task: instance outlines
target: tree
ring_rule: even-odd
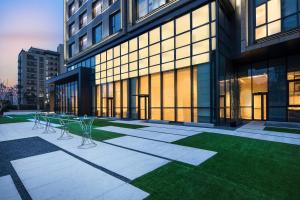
[[[3,116],[4,110],[6,109],[10,102],[9,99],[10,101],[10,96],[14,94],[15,92],[15,87],[10,87],[6,86],[4,82],[2,81],[0,81],[0,116]]]

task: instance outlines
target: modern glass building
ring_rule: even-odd
[[[59,112],[72,112],[80,115],[87,114],[105,117],[112,117],[132,119],[157,120],[192,123],[234,124],[243,120],[300,121],[300,0],[133,0],[89,0],[85,1],[69,0],[65,2],[65,56],[68,72],[50,80],[55,86],[54,111]]]

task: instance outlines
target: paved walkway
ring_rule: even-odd
[[[94,129],[118,133],[126,135],[138,137],[148,139],[161,141],[168,142],[173,142],[184,138],[188,136],[171,134],[167,134],[159,132],[147,131],[143,129],[136,129],[124,128],[112,126],[108,126],[104,127],[98,127]]]
[[[300,134],[296,134],[284,133],[269,131],[264,131],[262,123],[258,122],[251,122],[235,130],[227,130],[216,128],[207,128],[197,127],[185,126],[165,124],[161,124],[149,123],[139,120],[126,121],[121,120],[117,120],[113,123],[123,123],[130,124],[147,126],[156,128],[156,130],[169,129],[171,133],[171,131],[176,132],[181,130],[197,132],[208,132],[222,134],[249,138],[269,141],[276,142],[291,144],[300,145]],[[144,128],[141,130],[145,130]]]
[[[0,141],[4,141],[24,138],[37,136],[71,153],[96,165],[120,175],[130,180],[136,179],[137,178],[164,165],[170,161],[168,160],[156,157],[139,152],[119,147],[101,142],[96,142],[97,146],[95,148],[85,149],[79,149],[78,147],[81,142],[81,137],[74,135],[73,139],[67,140],[57,140],[60,133],[60,129],[55,129],[57,133],[43,134],[43,129],[32,130],[33,122],[24,122],[26,123],[8,124],[4,124],[0,125]]]
[[[147,193],[135,187],[101,171],[61,151],[57,151],[49,153],[25,158],[17,160],[11,162],[30,195],[33,200],[54,199],[83,199],[87,200],[92,199],[107,199],[111,200],[116,199],[143,199],[149,195]]]
[[[124,137],[120,137],[114,139],[106,140],[107,143],[113,144],[142,152],[145,152],[154,155],[172,160],[186,163],[197,166],[213,156],[218,152],[205,150],[189,147],[173,144],[162,142],[149,140],[135,137],[126,136]]]
[[[3,200],[21,200],[21,198],[18,192],[12,179],[10,175],[8,175],[0,177],[0,199]]]
[[[147,131],[163,133],[175,135],[188,136],[192,136],[200,133],[202,133],[196,130],[187,130],[177,129],[175,132],[174,129],[167,128],[163,127],[146,127],[144,128],[140,128],[140,130],[144,130]]]

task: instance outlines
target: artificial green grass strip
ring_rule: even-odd
[[[11,123],[17,123],[24,122],[28,122],[28,120],[33,118],[33,115],[10,115],[8,116],[1,116],[0,119],[0,124]]]
[[[115,138],[119,137],[124,136],[124,135],[116,133],[110,132],[99,130],[93,129],[96,127],[94,126],[92,130],[92,139],[96,140],[97,141],[101,141]],[[80,136],[82,136],[82,130],[79,123],[72,123],[68,125],[68,130],[69,128],[70,133]]]
[[[286,128],[270,127],[265,127],[264,130],[269,131],[280,132],[287,133],[300,134],[300,130],[298,129],[290,129]]]
[[[217,154],[198,166],[194,166],[177,162],[172,162],[133,181],[132,184],[149,193],[148,199],[245,199],[299,199],[300,195],[299,185],[300,185],[300,146],[245,138],[211,133],[203,133],[183,139],[174,143],[181,145],[216,151]]]

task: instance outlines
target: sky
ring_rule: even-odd
[[[56,50],[59,43],[63,43],[63,0],[0,0],[0,11],[1,15],[0,20],[0,81],[5,81],[11,86],[17,84],[17,70],[18,54],[22,49],[27,50],[32,46],[34,47],[51,50]]]

